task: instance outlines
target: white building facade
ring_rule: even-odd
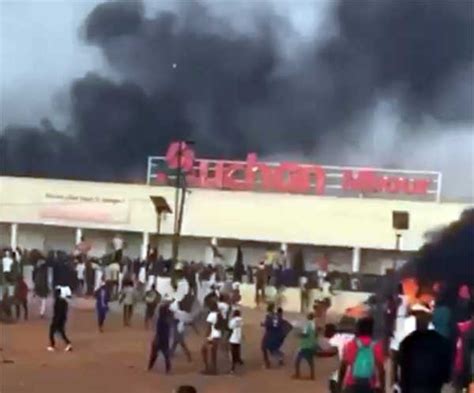
[[[424,200],[345,197],[283,192],[242,191],[193,187],[188,190],[184,207],[179,259],[213,263],[212,243],[217,245],[225,264],[234,264],[238,246],[242,247],[244,264],[253,264],[282,249],[291,254],[297,249],[303,249],[306,267],[311,271],[325,254],[333,270],[379,274],[406,259],[423,244],[426,233],[449,223],[457,218],[468,205]],[[92,245],[91,254],[100,257],[111,250],[111,240],[116,233],[121,233],[127,244],[125,254],[131,257],[143,256],[148,244],[158,247],[159,253],[166,258],[171,256],[171,236],[173,232],[174,213],[163,214],[158,235],[157,215],[149,196],[161,196],[172,208],[176,189],[167,185],[105,183],[12,177],[0,177],[0,246],[6,246],[45,250],[53,249],[70,250],[84,237]],[[391,224],[393,211],[408,212],[410,225],[401,235],[400,245],[396,246],[396,232]]]

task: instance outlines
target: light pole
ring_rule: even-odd
[[[170,213],[172,212],[168,204],[164,198],[160,196],[150,196],[150,198],[154,206],[157,217],[157,230],[156,232],[158,237],[157,246],[157,251],[158,253],[159,245],[159,237],[161,233],[161,228],[162,214],[165,213]]]
[[[183,155],[188,146],[194,145],[194,141],[185,140],[187,141],[178,141],[177,162],[177,171],[175,185],[175,204],[174,209],[175,213],[174,228],[172,243],[172,255],[173,267],[178,261],[178,257],[180,238],[186,195],[186,176],[183,177]]]

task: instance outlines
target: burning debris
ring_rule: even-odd
[[[461,286],[474,287],[474,207],[464,211],[458,220],[437,232],[432,232],[430,240],[419,251],[413,260],[406,265],[402,271],[404,292],[412,299],[419,299],[424,297],[425,301],[430,299],[430,295],[437,291],[444,290],[448,298],[454,301]]]

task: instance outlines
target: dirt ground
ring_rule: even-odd
[[[318,359],[316,381],[297,381],[290,379],[293,372],[292,364],[296,347],[296,334],[291,334],[284,347],[287,357],[287,365],[280,369],[263,370],[259,347],[262,331],[259,325],[264,313],[251,310],[244,310],[244,320],[246,324],[244,331],[243,355],[246,365],[238,376],[227,375],[228,361],[224,351],[220,355],[219,365],[222,375],[214,377],[201,375],[200,348],[203,336],[190,331],[187,337],[194,356],[193,363],[187,363],[179,350],[173,362],[172,375],[164,375],[162,358],[152,372],[145,372],[152,332],[144,330],[142,318],[139,314],[134,317],[134,325],[129,328],[122,327],[119,312],[110,313],[106,322],[106,331],[102,335],[97,331],[94,312],[90,310],[71,309],[67,332],[73,342],[74,351],[70,353],[62,352],[63,343],[58,339],[58,351],[52,353],[46,352],[48,328],[48,321],[39,319],[34,313],[30,321],[9,325],[0,325],[3,350],[0,355],[14,363],[0,363],[0,393],[97,393],[103,393],[108,390],[115,393],[171,393],[179,384],[191,384],[197,387],[199,393],[251,393],[255,392],[290,393],[307,393],[326,392],[328,375],[336,368],[335,359]]]

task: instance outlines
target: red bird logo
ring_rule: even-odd
[[[193,149],[184,142],[172,142],[169,146],[168,150],[165,157],[169,168],[172,169],[178,169],[180,166],[182,171],[187,172],[192,170],[194,164],[195,156]]]

